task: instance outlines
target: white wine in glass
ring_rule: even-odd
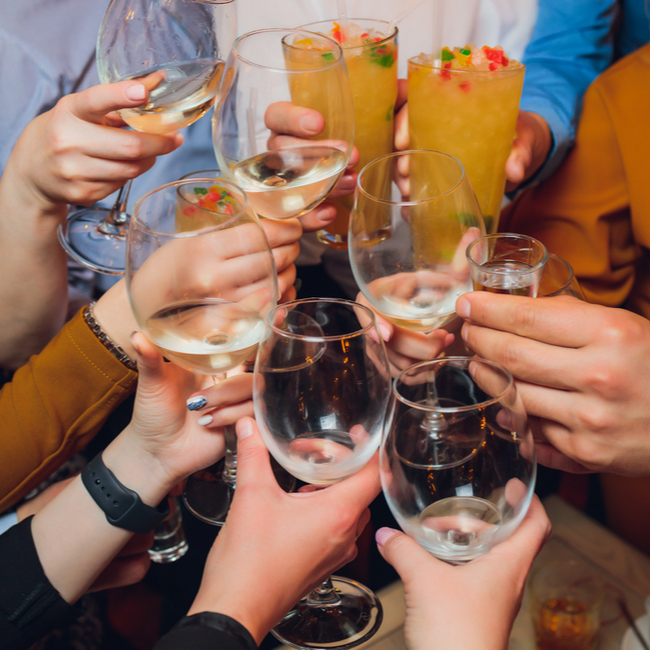
[[[245,34],[236,40],[226,65],[220,97],[215,107],[213,122],[213,139],[217,161],[224,174],[245,190],[252,206],[258,215],[273,219],[283,219],[301,216],[314,208],[326,197],[346,168],[351,154],[354,128],[352,95],[340,45],[329,38],[298,29],[265,29]],[[322,117],[328,128],[328,138],[302,138],[284,132],[282,125],[292,122],[292,114],[301,104],[294,98],[307,77],[317,86],[327,89],[330,102],[323,110]]]
[[[348,245],[351,265],[356,280],[365,297],[376,311],[396,325],[420,332],[427,332],[445,325],[455,318],[455,303],[458,296],[472,289],[465,251],[470,242],[484,234],[485,230],[478,204],[461,164],[449,155],[433,151],[407,151],[384,156],[366,165],[359,175],[348,235]]]

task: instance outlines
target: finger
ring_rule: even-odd
[[[594,328],[600,328],[598,319],[589,318],[596,306],[577,300],[570,300],[558,298],[544,298],[543,300],[518,296],[501,295],[485,292],[470,292],[460,296],[456,302],[456,311],[459,316],[478,325],[516,334],[549,344],[571,348],[577,348],[587,344],[592,339]]]
[[[507,368],[517,379],[530,383],[565,390],[573,390],[580,385],[581,365],[581,357],[578,351],[545,344],[528,338],[465,323],[461,331],[462,337],[466,344],[480,356],[499,363]],[[543,415],[535,411],[535,415]]]
[[[276,481],[271,468],[268,450],[264,444],[255,421],[248,416],[238,421],[236,426],[237,436],[237,489],[244,488],[248,485],[257,485],[266,490],[272,489],[281,490]]]
[[[358,176],[358,172],[350,171],[346,171],[339,179],[334,187],[329,194],[329,198],[338,198],[344,196],[348,196],[355,191]]]
[[[304,232],[315,232],[324,228],[331,224],[335,219],[337,215],[336,207],[329,203],[322,203],[321,205],[299,218]]]
[[[148,98],[148,91],[144,84],[137,81],[123,81],[118,83],[97,85],[81,92],[68,96],[68,108],[78,118],[88,122],[101,123],[104,116],[113,111],[123,108],[132,108],[144,104]]]
[[[398,151],[402,151],[408,149],[409,145],[408,116],[408,105],[406,102],[404,105],[395,116],[394,133],[394,139],[395,149]]]
[[[537,459],[538,463],[546,467],[575,474],[593,473],[587,467],[568,457],[549,444],[536,442]]]
[[[164,373],[165,366],[162,355],[157,351],[153,345],[142,332],[135,332],[130,336],[131,345],[135,351],[139,374],[138,381],[138,389],[145,388],[162,381]]]
[[[360,470],[356,473],[340,482],[333,485],[327,490],[329,497],[336,499],[338,503],[347,504],[347,508],[360,511],[368,506],[381,491],[381,487],[379,475],[379,466],[378,453],[375,453],[368,463]]]
[[[235,425],[241,418],[250,417],[254,417],[254,408],[252,400],[247,400],[240,403],[227,405],[207,413],[197,420],[198,425],[204,426],[209,429],[221,428],[225,426]]]
[[[445,563],[431,555],[413,539],[401,532],[390,528],[380,528],[375,535],[380,555],[398,572],[404,584],[408,584],[419,577],[424,567],[428,570],[438,568],[442,573],[446,572]]]
[[[525,175],[525,167],[524,158],[519,148],[515,148],[513,144],[513,148],[506,162],[506,166],[505,168],[507,181],[512,185],[505,190],[507,191],[511,191],[516,188],[519,184],[523,182]]]
[[[277,271],[279,273],[291,266],[299,255],[300,249],[298,242],[295,242],[289,245],[280,246],[273,249],[273,255]]]
[[[400,109],[406,104],[408,97],[408,79],[397,79],[397,90],[398,90],[394,108],[395,112],[399,112]]]
[[[268,107],[265,113],[264,121],[267,128],[276,133],[288,134],[300,137],[306,138],[315,136],[322,132],[325,125],[324,118],[318,111],[293,105],[289,102],[275,102]]]
[[[253,376],[251,373],[244,373],[228,377],[216,385],[197,392],[188,398],[186,402],[188,410],[193,411],[208,411],[212,409],[242,402],[252,398]]]
[[[260,222],[265,233],[269,244],[272,250],[281,246],[289,245],[298,241],[303,233],[302,225],[299,219],[295,218],[291,218],[281,221],[266,219],[261,219]]]
[[[294,286],[296,281],[297,273],[296,265],[292,264],[281,272],[278,273],[278,293],[285,299],[278,302],[287,302],[289,300],[287,297],[295,287]]]

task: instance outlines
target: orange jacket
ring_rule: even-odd
[[[137,373],[129,370],[105,349],[86,324],[80,311],[42,351],[16,372],[12,381],[4,386],[0,392],[0,512],[16,503],[65,461],[88,444],[114,409],[135,390]]]
[[[549,250],[567,259],[572,265],[589,301],[611,306],[623,306],[650,319],[650,44],[621,60],[598,77],[586,93],[574,148],[563,164],[550,179],[520,196],[503,214],[499,228],[501,232],[519,232],[539,238]]]

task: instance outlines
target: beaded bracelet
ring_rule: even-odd
[[[93,333],[107,350],[126,367],[130,370],[137,372],[137,362],[128,356],[121,347],[114,342],[110,338],[103,330],[101,326],[95,318],[93,314],[93,308],[96,303],[94,302],[84,307],[83,312],[83,319]]]

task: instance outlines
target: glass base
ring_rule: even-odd
[[[317,231],[317,239],[322,243],[328,245],[328,246],[337,250],[348,250],[348,237],[347,233],[343,234],[334,234],[324,230]]]
[[[160,564],[172,563],[183,557],[187,552],[189,548],[187,541],[183,538],[178,544],[167,548],[157,549],[155,541],[153,547],[148,552],[151,561]]]
[[[105,234],[99,228],[109,213],[109,208],[85,208],[73,212],[68,216],[66,232],[61,225],[58,230],[59,241],[63,247],[72,258],[81,264],[97,272],[112,275],[123,275],[125,271],[126,255],[126,225],[112,226],[117,231],[113,234]]]
[[[215,464],[188,477],[183,495],[183,501],[190,512],[200,520],[212,525],[222,526],[225,522],[234,494],[235,487],[222,479],[226,459],[222,459]],[[285,471],[275,460],[271,458],[271,464],[276,480],[281,488],[286,492],[292,492],[296,485],[296,479]]]
[[[344,649],[356,647],[370,638],[377,632],[383,619],[383,611],[380,601],[373,592],[361,584],[347,578],[332,576],[331,580],[335,590],[336,597],[333,601],[319,602],[313,598],[313,593],[300,601],[271,632],[282,643],[298,649],[325,649],[329,648]]]

